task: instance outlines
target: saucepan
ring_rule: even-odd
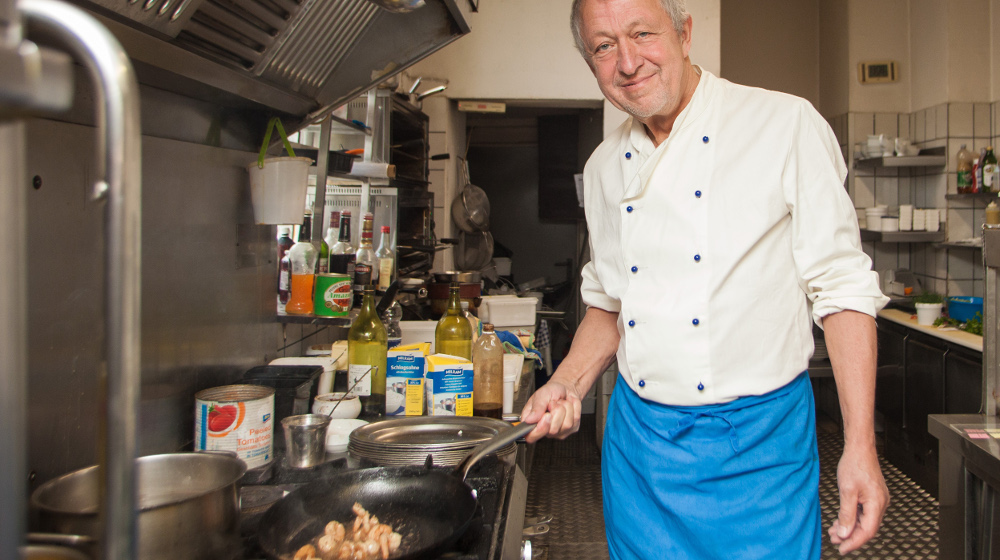
[[[499,433],[490,440],[478,445],[453,471],[423,467],[384,467],[347,471],[304,485],[281,499],[261,519],[258,539],[262,549],[271,558],[277,560],[291,560],[299,549],[323,534],[325,525],[332,520],[344,522],[354,519],[353,505],[358,502],[370,513],[402,535],[401,547],[390,557],[394,560],[413,560],[437,557],[462,536],[475,513],[477,497],[465,479],[472,466],[485,456],[528,434],[535,425],[523,423]]]
[[[143,457],[136,460],[138,484],[138,557],[147,560],[206,559],[235,558],[240,552],[238,482],[246,470],[246,463],[234,456],[212,452],[162,454]],[[100,477],[98,467],[93,466],[47,481],[31,495],[31,506],[38,512],[40,528],[45,532],[86,537],[77,539],[91,542],[100,536],[98,510]]]

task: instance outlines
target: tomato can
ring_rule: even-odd
[[[350,311],[353,296],[352,291],[351,278],[345,274],[317,274],[315,283],[314,314],[318,316],[339,317],[347,317]]]
[[[202,390],[196,393],[194,447],[196,451],[233,451],[251,469],[265,465],[273,459],[273,427],[275,388],[252,385],[229,385]]]

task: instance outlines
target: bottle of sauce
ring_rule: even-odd
[[[473,390],[473,415],[494,418],[502,418],[503,396],[503,345],[496,335],[492,323],[483,323],[483,333],[476,342],[473,349],[473,367],[474,371]]]
[[[346,274],[353,278],[354,268],[353,264],[355,256],[355,249],[351,243],[351,211],[345,210],[340,213],[339,234],[339,239],[330,249],[330,272],[338,274]]]
[[[310,241],[311,216],[306,215],[299,232],[298,241],[291,248],[288,253],[291,271],[291,294],[285,309],[287,314],[313,314],[313,298],[316,264],[319,253]]]
[[[981,164],[983,181],[981,192],[996,192],[1000,186],[1000,168],[998,165],[997,159],[992,146],[986,148],[986,152]]]
[[[438,323],[435,330],[435,352],[441,354],[447,354],[472,360],[472,337],[471,326],[468,320],[462,313],[460,294],[460,285],[456,282],[452,282],[450,288],[450,292],[447,310]]]
[[[395,260],[394,253],[391,248],[390,226],[382,226],[380,243],[376,254],[378,270],[377,281],[377,292],[384,292],[388,289],[395,275]]]
[[[971,193],[975,192],[973,189],[973,155],[967,148],[965,144],[962,144],[959,151],[956,156],[957,186],[957,192],[961,194]]]
[[[277,309],[279,313],[284,313],[286,305],[290,297],[290,276],[291,272],[290,261],[286,255],[294,243],[290,236],[291,226],[278,226],[279,237],[277,243],[278,272]]]
[[[347,386],[351,388],[351,393],[359,396],[362,407],[362,414],[370,416],[385,416],[387,353],[387,333],[382,321],[377,314],[374,298],[374,286],[366,285],[362,291],[362,301],[359,315],[352,323],[348,336],[348,365]]]
[[[357,306],[361,305],[362,292],[365,286],[374,284],[377,279],[378,269],[377,258],[372,244],[373,240],[373,217],[372,213],[365,213],[364,218],[360,245],[355,255],[353,286],[355,298],[354,305]]]
[[[992,201],[985,207],[985,223],[991,225],[1000,225],[1000,206],[997,205],[996,201]]]

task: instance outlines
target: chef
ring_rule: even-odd
[[[604,518],[611,558],[680,559],[819,559],[821,535],[814,401],[806,368],[813,350],[812,323],[823,327],[843,413],[844,449],[838,468],[840,515],[827,531],[843,555],[874,537],[889,499],[878,461],[873,426],[876,355],[875,313],[886,303],[869,259],[861,250],[855,210],[844,189],[846,169],[838,142],[826,122],[807,101],[785,94],[731,84],[690,63],[692,20],[681,0],[574,0],[571,22],[578,47],[610,103],[632,116],[597,148],[585,167],[585,207],[593,259],[583,269],[582,298],[589,307],[568,354],[550,380],[527,401],[521,419],[538,424],[528,439],[565,438],[579,428],[581,399],[615,358],[620,375],[609,408],[602,452]]]

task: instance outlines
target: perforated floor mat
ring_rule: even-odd
[[[595,439],[595,421],[593,415],[584,415],[580,432],[563,441],[545,440],[537,444],[532,468],[525,516],[534,517],[549,514],[553,517],[548,533],[531,538],[536,558],[551,560],[602,560],[608,558],[602,511],[600,458]],[[849,558],[864,560],[935,560],[939,557],[937,528],[938,504],[933,498],[894,467],[881,458],[881,463],[892,500],[877,538]],[[818,435],[821,470],[820,493],[824,531],[836,518],[839,499],[835,475],[843,444],[838,431]],[[824,534],[823,559],[842,558]]]

